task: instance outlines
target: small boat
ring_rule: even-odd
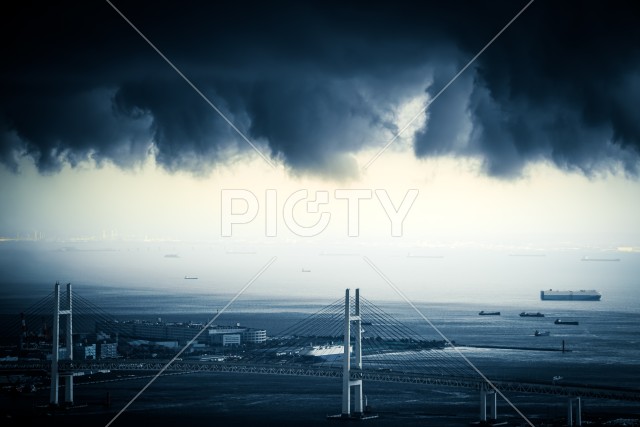
[[[541,312],[531,313],[527,312],[523,312],[518,315],[521,317],[545,317],[544,314],[540,313]]]
[[[311,271],[312,270],[306,269],[303,268],[302,271],[304,273],[310,273]]]
[[[539,336],[549,336],[550,334],[550,332],[548,331],[540,331],[536,330],[534,333],[534,336],[538,337]]]
[[[580,323],[577,321],[564,321],[560,319],[556,319],[554,322],[554,324],[559,325],[577,325]]]
[[[485,312],[484,310],[477,313],[480,315],[495,315],[499,316],[500,314],[500,312],[499,311],[491,312]]]

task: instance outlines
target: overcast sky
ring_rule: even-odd
[[[633,2],[557,2],[537,0],[525,9],[526,1],[287,3],[255,5],[251,2],[113,2],[122,12],[220,112],[215,111],[107,2],[24,2],[3,14],[0,83],[0,236],[11,237],[36,230],[51,238],[106,236],[220,241],[226,244],[276,241],[285,245],[303,240],[285,228],[282,211],[285,200],[298,189],[328,191],[331,225],[316,241],[328,238],[366,245],[375,242],[403,246],[464,242],[523,245],[575,242],[585,246],[640,247],[640,109],[636,106],[640,95],[640,13]],[[390,239],[390,221],[376,195],[360,202],[360,237],[347,238],[347,201],[335,199],[335,189],[384,189],[397,208],[410,188],[420,192],[405,219],[402,238]],[[221,190],[246,189],[255,194],[260,209],[253,223],[236,227],[234,237],[221,238]],[[278,236],[265,238],[266,189],[277,191]],[[439,96],[435,95],[522,10],[522,14]],[[409,127],[374,162],[370,160],[413,119]]]

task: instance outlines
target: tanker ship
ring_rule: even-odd
[[[601,295],[598,291],[594,290],[566,291],[552,290],[551,289],[547,291],[540,291],[540,300],[557,300],[566,301],[570,300],[579,301],[598,301],[601,299]]]

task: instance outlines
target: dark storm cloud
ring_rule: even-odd
[[[570,3],[534,4],[497,43],[485,52],[472,73],[461,80],[474,79],[470,87],[460,84],[448,91],[430,109],[432,120],[416,139],[416,153],[421,156],[449,153],[481,157],[486,173],[504,177],[517,176],[529,161],[546,160],[566,170],[578,170],[589,175],[621,165],[629,175],[638,176],[640,148],[640,109],[635,105],[640,97],[640,33],[637,24],[640,15],[631,2],[606,3],[602,2]],[[472,129],[463,144],[456,144],[451,136],[465,127]],[[448,77],[440,76],[428,90],[434,94]],[[465,111],[461,111],[462,98],[466,98]]]
[[[194,3],[123,3],[117,5],[223,112],[267,154],[283,161],[294,170],[344,176],[358,170],[352,155],[363,148],[380,147],[397,131],[397,107],[426,90],[433,95],[526,3],[515,2],[399,3],[302,4],[298,2],[263,5]],[[31,155],[42,172],[49,172],[90,159],[129,168],[145,160],[151,153],[165,169],[204,173],[213,166],[251,148],[105,3],[97,2],[23,5],[2,18],[4,68],[0,72],[0,162],[16,170],[20,156]],[[622,164],[627,172],[637,175],[640,134],[640,112],[634,105],[640,96],[639,32],[632,3],[535,2],[429,109],[429,123],[414,139],[416,156],[457,155],[480,158],[488,174],[504,177],[517,176],[530,161],[544,160],[589,174]]]

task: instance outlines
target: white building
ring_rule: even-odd
[[[266,330],[262,329],[246,329],[242,334],[242,339],[244,343],[250,343],[257,344],[266,342],[267,336]]]
[[[222,344],[223,346],[236,345],[240,345],[241,343],[241,335],[239,334],[225,334],[223,335],[222,336]]]

